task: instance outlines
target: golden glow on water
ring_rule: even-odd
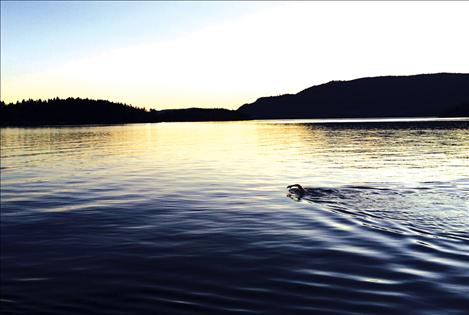
[[[180,175],[197,177],[204,176],[204,172],[217,172],[221,181],[246,180],[254,182],[259,178],[272,178],[272,184],[296,182],[307,184],[354,183],[384,181],[415,182],[430,181],[444,177],[448,179],[460,178],[462,170],[468,167],[469,138],[466,130],[363,129],[332,127],[326,125],[279,123],[267,122],[185,123],[154,124],[96,127],[75,127],[24,129],[3,129],[2,134],[2,155],[5,166],[19,166],[23,163],[45,163],[55,167],[60,164],[64,167],[80,168],[80,162],[87,158],[96,165],[87,165],[105,173],[107,166],[118,164],[121,169],[134,168],[136,162],[149,167],[178,171]]]

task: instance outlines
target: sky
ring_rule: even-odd
[[[388,75],[409,75],[423,73],[452,72],[469,73],[469,42],[466,37],[469,26],[469,2],[210,2],[189,2],[61,1],[1,1],[1,99],[7,103],[30,98],[77,97],[112,100],[142,107],[160,109],[195,107],[213,107],[235,109],[260,97],[298,92],[308,87],[334,80],[348,80],[362,77]]]

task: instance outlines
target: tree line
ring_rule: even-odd
[[[122,103],[99,99],[77,98],[70,97],[65,99],[57,98],[42,100],[37,100],[29,99],[6,104],[2,101],[0,104],[0,125],[5,126],[28,126],[51,125],[108,124],[161,122],[166,121],[179,121],[238,120],[246,117],[234,111],[223,109],[207,109],[195,108],[172,110],[151,110]]]

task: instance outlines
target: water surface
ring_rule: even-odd
[[[27,128],[3,128],[1,133],[1,314],[34,313],[61,314],[450,314],[466,314],[469,307],[469,124],[468,120],[432,122],[428,120],[372,122],[268,121],[213,123],[186,123]],[[309,190],[305,196],[289,196],[285,187],[296,182]]]

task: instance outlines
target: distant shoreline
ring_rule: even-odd
[[[384,76],[343,81],[332,81],[324,84],[313,86],[297,93],[257,98],[255,102],[242,105],[236,111],[222,108],[193,108],[161,110],[149,110],[121,103],[117,103],[106,100],[100,100],[77,98],[38,100],[31,99],[9,104],[0,103],[0,126],[39,126],[62,125],[95,125],[172,122],[219,121],[264,120],[291,119],[301,120],[318,119],[334,120],[338,119],[359,120],[391,119],[398,120],[414,118],[424,119],[469,117],[469,74],[449,73],[438,73],[404,76]]]
[[[442,122],[449,121],[447,122],[458,121],[469,121],[469,116],[467,117],[386,117],[364,118],[331,118],[309,119],[288,119],[270,120],[266,119],[260,120],[253,120],[256,121],[273,122],[280,121],[284,121],[287,123],[317,123],[321,124],[332,123],[365,123],[402,122]]]
[[[401,117],[399,118],[336,118],[314,119],[259,119],[237,120],[211,121],[182,121],[160,122],[141,122],[127,123],[85,124],[62,124],[40,125],[6,125],[0,126],[0,129],[9,128],[69,128],[92,127],[104,127],[149,124],[163,124],[168,123],[172,124],[177,123],[223,123],[246,122],[261,122],[267,124],[312,124],[316,125],[333,124],[366,124],[407,123],[436,123],[467,122],[469,125],[469,117]]]

